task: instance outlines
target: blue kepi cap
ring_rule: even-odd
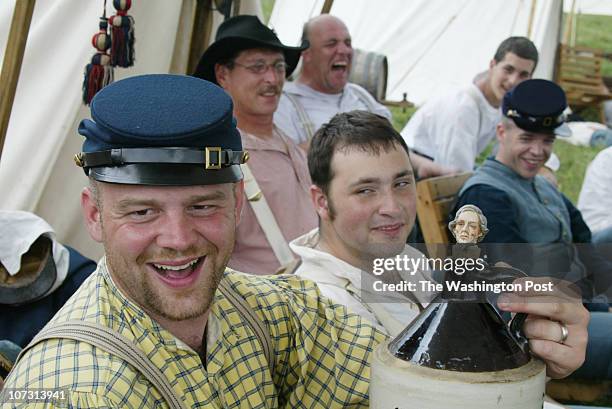
[[[78,132],[85,137],[82,152],[75,156],[76,163],[83,168],[86,174],[96,180],[108,183],[179,186],[213,184],[234,182],[242,179],[240,164],[248,160],[248,154],[242,150],[241,138],[232,115],[232,102],[228,94],[216,85],[204,80],[188,76],[160,74],[131,77],[111,84],[97,93],[91,103],[92,120],[86,119],[81,122]]]
[[[520,83],[504,95],[502,106],[502,114],[511,119],[520,128],[530,132],[547,133],[563,136],[571,136],[571,131],[565,122],[566,115],[564,113],[567,107],[566,95],[561,87],[550,81],[542,79],[531,79]]]

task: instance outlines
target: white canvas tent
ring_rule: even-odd
[[[0,209],[32,211],[48,221],[58,234],[59,240],[71,245],[90,257],[97,258],[103,253],[101,247],[92,241],[84,228],[80,208],[80,191],[88,183],[84,173],[75,166],[72,157],[81,150],[82,139],[76,132],[80,120],[89,116],[88,109],[81,103],[81,89],[84,67],[95,52],[90,40],[97,31],[104,0],[37,0],[34,12],[0,165]],[[136,62],[130,69],[115,68],[115,80],[144,73],[185,73],[187,63],[195,0],[174,1],[160,0],[133,0],[129,14],[135,18]],[[3,58],[16,0],[1,0],[0,5],[0,62]],[[258,1],[241,1],[241,13],[260,14]],[[109,0],[106,15],[111,16],[115,11]],[[222,21],[222,16],[215,12],[214,27]]]
[[[80,102],[83,68],[95,51],[89,40],[97,30],[104,0],[37,0],[0,166],[0,209],[33,211],[48,221],[56,230],[60,239],[91,257],[98,257],[102,252],[84,230],[80,212],[79,193],[87,182],[83,173],[73,165],[72,156],[80,150],[82,139],[75,131],[81,119],[88,116],[88,110]],[[560,33],[561,0],[409,0],[335,0],[331,12],[346,22],[353,36],[355,47],[387,54],[390,67],[388,98],[399,100],[405,91],[412,102],[421,103],[433,94],[451,86],[464,84],[486,68],[498,43],[510,34],[527,35],[532,8],[531,36],[541,52],[541,61],[536,75],[547,78],[552,76],[554,54]],[[189,40],[191,33],[195,0],[134,0],[130,13],[136,20],[136,63],[133,68],[115,70],[115,80],[143,73],[186,72]],[[270,23],[285,43],[298,44],[303,22],[320,12],[324,0],[277,0]],[[0,5],[0,58],[3,58],[15,0],[1,0]],[[260,14],[258,0],[241,1],[241,13]],[[114,11],[109,1],[107,15]],[[222,20],[217,14],[214,27]]]
[[[564,0],[564,12],[570,12],[572,7],[573,1],[576,1],[575,8],[575,12],[583,14],[606,15],[612,15],[612,0]]]
[[[354,47],[383,54],[388,57],[389,69],[387,99],[400,100],[405,92],[409,101],[420,105],[430,97],[451,87],[463,85],[471,81],[476,74],[486,69],[497,47],[502,40],[512,35],[530,36],[540,52],[540,62],[534,76],[549,79],[553,76],[555,52],[560,36],[562,0],[489,0],[485,2],[476,0],[413,0],[409,1],[395,0],[374,1],[362,0],[334,0],[330,13],[344,20],[351,34]],[[305,0],[298,2],[290,0],[277,0],[269,24],[275,29],[281,40],[291,44],[299,43],[303,23],[313,16],[318,15],[323,5],[323,0]]]

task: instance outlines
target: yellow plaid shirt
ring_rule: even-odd
[[[212,305],[209,323],[206,369],[197,353],[162,328],[136,305],[120,293],[112,281],[103,260],[96,271],[57,314],[51,322],[81,320],[99,323],[117,331],[135,343],[164,374],[187,407],[264,408],[327,408],[368,407],[369,361],[373,348],[385,339],[384,335],[341,306],[332,304],[322,297],[314,283],[291,276],[262,277],[227,271],[225,277],[235,291],[244,297],[269,330],[275,349],[274,374],[270,372],[261,344],[249,325],[226,298],[218,290]],[[128,363],[88,344],[65,339],[54,339],[40,342],[24,356],[6,380],[3,407],[142,408],[168,408],[156,389]],[[17,390],[46,388],[66,390],[67,399],[42,402],[7,402],[6,388]]]

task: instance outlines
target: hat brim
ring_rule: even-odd
[[[562,123],[561,125],[554,129],[554,134],[558,136],[564,137],[568,137],[572,136],[572,132],[570,127],[566,123]]]
[[[214,70],[215,64],[219,61],[230,56],[235,53],[246,49],[261,48],[268,48],[280,51],[284,54],[285,62],[287,64],[286,79],[292,74],[296,67],[300,58],[302,51],[308,48],[308,44],[304,44],[299,47],[291,47],[282,45],[241,37],[227,37],[217,41],[208,47],[201,57],[193,76],[212,82],[218,85]]]
[[[52,287],[57,278],[57,272],[52,250],[53,243],[50,238],[41,235],[32,245],[26,254],[22,255],[24,263],[15,277],[15,282],[8,285],[0,284],[0,305],[20,305],[33,302],[45,296]]]
[[[184,186],[203,185],[233,183],[242,179],[243,175],[239,165],[234,165],[220,169],[210,170],[204,170],[201,165],[161,164],[144,164],[129,164],[121,166],[107,166],[93,167],[88,170],[88,175],[100,182],[134,185],[163,186]]]

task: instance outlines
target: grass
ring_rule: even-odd
[[[265,24],[269,21],[274,4],[275,0],[261,0],[261,5]]]
[[[612,16],[590,15],[579,15],[577,19],[577,24],[576,45],[600,49],[607,53],[612,53]],[[612,61],[605,59],[602,65],[602,76],[612,76]]]
[[[393,117],[393,125],[395,129],[399,132],[402,130],[409,119],[416,111],[416,107],[409,108],[389,107]]]

